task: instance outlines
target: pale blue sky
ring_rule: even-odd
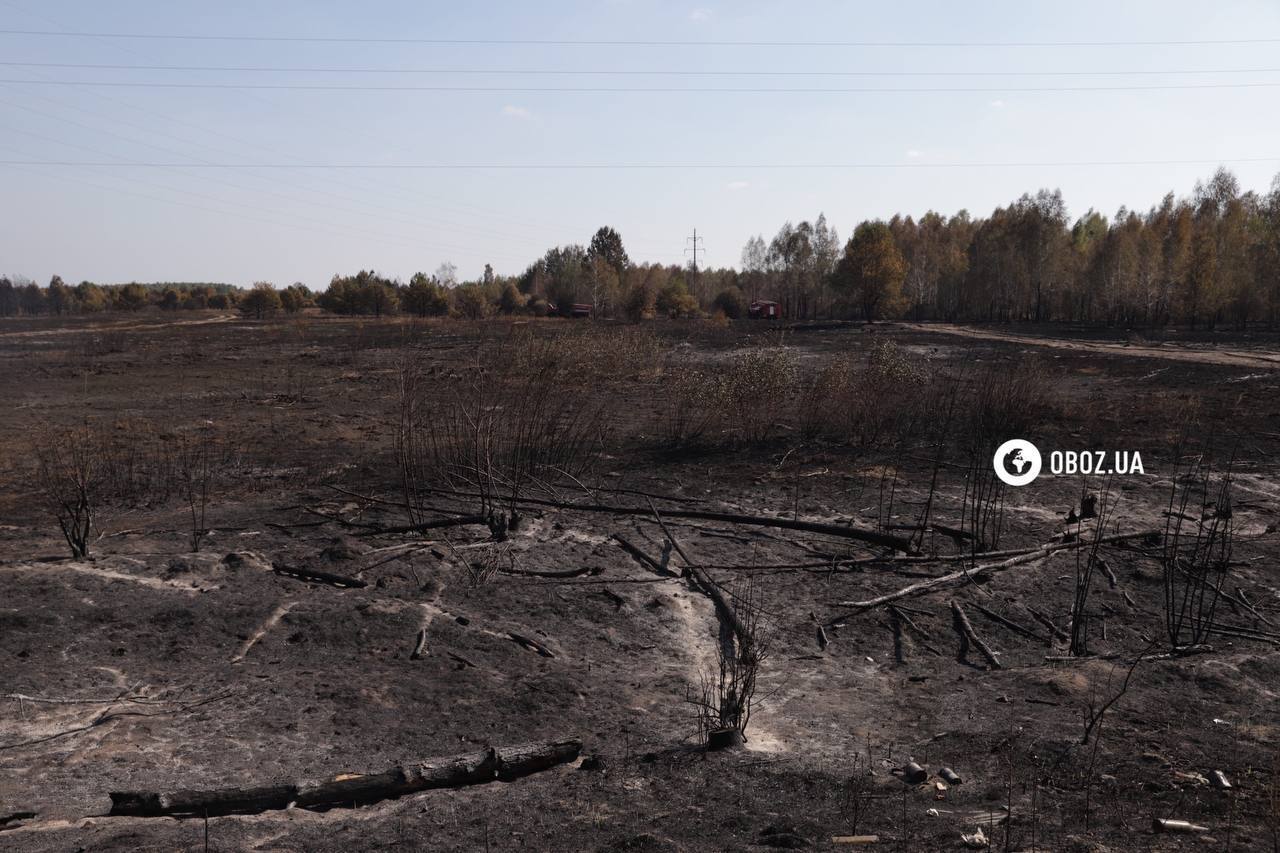
[[[333,273],[372,267],[401,279],[451,260],[464,278],[477,276],[487,260],[501,273],[517,273],[551,245],[587,241],[601,224],[616,226],[636,261],[682,262],[686,236],[697,226],[712,265],[736,265],[746,239],[824,211],[843,239],[861,218],[966,208],[978,215],[1038,187],[1061,187],[1073,216],[1092,206],[1110,215],[1122,204],[1146,209],[1170,189],[1184,195],[1221,160],[1236,171],[1244,187],[1265,191],[1280,165],[1280,87],[1019,92],[1026,87],[1280,84],[1280,42],[1219,45],[932,47],[472,45],[143,40],[2,34],[3,62],[135,65],[495,69],[485,74],[156,71],[2,65],[0,79],[366,86],[984,88],[996,91],[885,93],[668,93],[343,91],[96,87],[0,83],[0,160],[197,163],[713,164],[730,168],[386,171],[0,166],[0,272],[104,281],[171,280],[325,284]],[[913,2],[517,2],[218,2],[0,0],[0,29],[123,33],[506,40],[1061,42],[1280,39],[1280,5],[1273,2]],[[496,70],[936,72],[939,76],[538,76],[499,74]],[[926,169],[928,163],[1036,163],[1207,159],[1204,164]],[[759,169],[749,164],[902,163],[899,169]],[[1126,76],[1008,76],[1009,72],[1116,72],[1191,72]]]

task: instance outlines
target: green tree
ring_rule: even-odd
[[[455,307],[461,316],[473,320],[482,319],[491,315],[494,307],[484,286],[477,283],[468,283],[457,287],[453,291]]]
[[[12,281],[7,277],[0,277],[0,316],[11,316],[17,313],[19,309],[19,294]]]
[[[372,313],[377,317],[394,314],[399,310],[399,293],[397,288],[388,280],[378,277],[371,277],[362,287],[360,293],[360,299],[365,309],[362,313]]]
[[[713,309],[720,311],[729,319],[739,319],[746,315],[748,306],[747,300],[741,289],[736,286],[731,286],[718,293],[712,304]]]
[[[22,312],[27,315],[36,315],[45,313],[48,309],[48,304],[45,293],[35,282],[30,282],[21,288],[19,299]]]
[[[420,272],[414,274],[409,284],[401,294],[401,305],[404,310],[422,317],[447,315],[449,311],[450,303],[448,291],[442,286],[424,273]]]
[[[399,290],[394,283],[372,270],[362,270],[353,276],[333,276],[327,290],[315,300],[323,310],[339,314],[373,314],[377,316],[395,313],[399,307]]]
[[[242,313],[260,320],[275,313],[282,308],[281,296],[269,282],[256,282],[246,295],[241,299],[238,307]]]
[[[604,226],[597,230],[590,242],[587,252],[589,260],[602,260],[611,267],[616,275],[620,278],[630,264],[629,259],[621,238],[617,231],[610,227]]]
[[[699,312],[699,306],[697,301],[690,292],[686,283],[683,278],[673,277],[659,292],[656,298],[655,305],[657,311],[672,318],[696,316]]]
[[[500,292],[498,303],[498,308],[501,313],[507,315],[517,314],[525,311],[528,299],[519,289],[515,282],[507,279]]]
[[[51,279],[47,291],[47,297],[49,308],[53,313],[60,315],[72,313],[76,308],[76,299],[74,290],[65,284],[60,276],[54,275]]]
[[[280,293],[281,304],[286,313],[295,314],[312,303],[311,291],[300,282],[296,282]]]
[[[545,273],[545,295],[550,302],[554,303],[558,312],[563,316],[569,316],[573,304],[578,303],[589,285],[589,267],[585,250],[578,244],[550,249],[543,258],[542,269]]]
[[[334,314],[351,314],[358,313],[360,306],[359,292],[360,288],[353,277],[334,275],[331,280],[325,292],[318,297],[316,301],[321,308]]]
[[[866,320],[873,320],[898,309],[901,299],[901,288],[906,272],[906,264],[887,225],[882,221],[862,222],[847,243],[833,275],[832,284],[860,309]]]
[[[178,291],[174,287],[169,287],[164,289],[158,302],[158,306],[164,310],[175,310],[179,308],[181,304],[181,297]]]

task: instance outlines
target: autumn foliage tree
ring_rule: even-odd
[[[860,224],[847,243],[833,275],[832,283],[851,305],[859,310],[864,318],[871,321],[899,310],[902,296],[902,284],[907,274],[907,265],[886,223],[875,221]]]

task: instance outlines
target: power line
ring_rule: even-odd
[[[515,86],[403,86],[303,84],[213,83],[61,80],[0,79],[0,84],[16,84],[44,86],[228,90],[277,90],[494,93],[523,94],[556,93],[618,94],[633,93],[677,94],[682,93],[717,94],[896,94],[1021,93],[1246,89],[1280,87],[1280,82],[1217,83],[1036,87],[1014,86],[988,87],[709,87],[537,87]]]
[[[346,212],[369,218],[393,220],[416,229],[426,231],[451,230],[474,236],[496,237],[508,242],[522,242],[532,245],[542,242],[529,237],[513,235],[499,230],[465,225],[449,219],[436,221],[416,213],[409,217],[392,210],[394,216],[390,218],[383,214],[345,208]],[[183,152],[148,141],[135,139],[109,129],[92,126],[76,120],[43,111],[27,105],[14,103],[0,99],[0,106],[8,106],[74,126],[89,132],[91,138],[100,135],[107,135],[133,145],[139,145],[172,156],[187,156]],[[314,200],[291,197],[274,190],[250,187],[209,176],[207,169],[202,175],[175,168],[176,173],[251,192],[258,192],[276,196],[311,207],[315,206]],[[72,140],[50,138],[26,129],[7,128],[22,134],[73,147],[98,155],[115,156]],[[319,191],[303,186],[302,192],[317,193],[357,204],[365,204],[360,200],[342,196],[326,190]],[[326,202],[324,210],[345,210]],[[155,133],[146,128],[135,126],[144,133]],[[160,133],[182,143],[182,138]],[[439,244],[446,248],[454,248],[445,244]],[[116,162],[129,162],[120,158]],[[206,159],[199,163],[209,163]]]
[[[1179,39],[1171,40],[993,41],[772,41],[750,40],[646,40],[444,38],[398,37],[223,35],[198,34],[67,31],[24,29],[0,29],[0,35],[75,38],[225,42],[399,44],[527,46],[674,47],[805,47],[988,48],[1103,47],[1239,45],[1280,43],[1280,38]]]
[[[1278,156],[1256,157],[1116,160],[926,162],[893,163],[889,162],[839,163],[648,163],[636,162],[602,163],[291,163],[131,162],[52,160],[0,160],[3,166],[174,169],[275,169],[308,170],[580,170],[861,170],[879,169],[912,170],[957,169],[1107,167],[1191,165],[1280,162]]]
[[[460,217],[483,216],[486,222],[506,222],[505,227],[516,227],[542,234],[546,223],[534,223],[512,217],[506,210],[496,210],[417,190],[412,193],[398,183],[395,177],[372,173],[351,176],[344,181],[330,174],[325,176],[326,185],[343,186],[361,193],[373,191],[412,205],[415,217],[421,218],[422,214],[417,212],[425,202],[430,202],[433,210],[453,214],[451,220],[461,223]],[[281,155],[298,163],[301,159],[290,151],[240,138],[220,128],[198,124],[182,117],[165,114],[107,94],[101,89],[84,92],[101,100],[122,105],[130,110],[161,119],[166,126],[183,125],[202,132],[199,140],[185,139],[163,129],[145,128],[148,135],[159,135],[225,154],[232,152],[210,146],[204,137],[211,135],[263,152],[269,157]],[[64,32],[69,28],[62,22],[19,8],[7,0],[0,0],[4,4]],[[345,129],[345,134],[353,139],[365,138],[372,140],[376,137],[358,126]],[[150,58],[130,47],[117,44],[108,46],[109,50],[145,59]],[[270,106],[276,106],[262,96],[250,93],[245,98]],[[320,190],[302,186],[306,192],[317,192],[337,198],[344,198],[328,189]],[[53,99],[34,93],[26,93],[28,97],[56,103]],[[394,213],[400,213],[397,208],[383,204],[377,206]],[[87,112],[82,106],[62,104],[78,112]],[[111,116],[111,122],[124,123],[118,116]],[[370,205],[369,201],[359,200],[360,204]]]
[[[0,61],[0,66],[94,70],[210,72],[245,73],[316,73],[454,75],[594,76],[757,77],[1070,77],[1216,75],[1280,73],[1280,68],[1075,70],[1025,71],[882,71],[818,70],[594,69],[568,69],[372,67],[280,66],[192,65],[85,63]]]

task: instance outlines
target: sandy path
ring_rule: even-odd
[[[221,323],[236,319],[232,313],[208,318],[172,321],[157,323],[142,323],[89,325],[66,328],[57,328],[4,332],[0,332],[0,338],[34,338],[58,335],[93,333],[155,329],[164,329],[179,326],[194,326]]]
[[[700,689],[703,678],[714,674],[718,668],[720,638],[717,637],[720,619],[713,602],[707,596],[694,592],[685,591],[672,596],[678,618],[677,647],[684,651],[688,661],[685,677],[695,692]],[[746,731],[746,749],[757,752],[774,753],[786,751],[786,744],[769,724],[768,700],[763,700],[763,695],[771,692],[762,683],[768,679],[771,662],[766,662],[761,672],[761,686],[757,696],[758,705],[753,706],[749,724]]]
[[[918,331],[948,334],[964,337],[1102,354],[1241,367],[1280,369],[1280,352],[1202,347],[1194,348],[1176,344],[1158,346],[1063,339],[1008,333],[985,328],[974,328],[942,323],[914,324],[904,322],[903,327]]]
[[[132,574],[116,571],[88,563],[73,562],[32,564],[18,563],[0,566],[0,572],[26,572],[34,574],[44,574],[61,571],[70,571],[97,577],[106,580],[119,580],[161,590],[175,590],[189,594],[195,594],[218,589],[218,586],[201,587],[192,585],[191,580],[175,580]]]

